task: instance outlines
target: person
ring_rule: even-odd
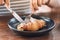
[[[37,8],[42,6],[40,5],[45,5],[49,6],[50,9],[55,8],[59,8],[60,6],[60,0],[30,0],[30,4],[31,6],[32,12],[34,12],[39,9]],[[4,4],[5,3],[7,3],[7,7],[9,5],[9,1],[8,3],[9,0],[0,0],[0,5]],[[6,2],[4,2],[4,1],[5,1]],[[51,9],[51,11],[52,11],[52,10]]]

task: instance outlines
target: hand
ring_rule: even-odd
[[[42,7],[45,9],[46,9],[46,7],[50,10],[52,10],[50,8],[46,6],[45,7],[41,6],[42,5],[44,5],[50,1],[48,0],[30,0],[31,7],[33,14],[37,9],[38,11],[39,7],[42,9]],[[42,10],[42,11],[43,11],[44,10]]]
[[[0,5],[3,5],[4,4],[8,6],[6,7],[10,7],[10,0],[0,0]]]
[[[0,5],[3,5],[4,4],[4,0],[0,0]]]

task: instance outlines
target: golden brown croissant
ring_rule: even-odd
[[[45,21],[41,20],[39,20],[35,19],[34,21],[34,19],[29,22],[27,23],[22,23],[17,26],[17,29],[21,31],[25,30],[30,31],[35,31],[40,29],[45,26]]]

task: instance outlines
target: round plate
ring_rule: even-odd
[[[14,18],[10,19],[8,23],[8,27],[12,30],[19,35],[26,36],[39,36],[49,32],[50,31],[54,28],[54,21],[51,19],[47,17],[42,17],[34,15],[32,15],[33,18],[40,19],[44,20],[46,22],[46,26],[43,28],[37,31],[18,31],[17,28],[18,23],[19,25],[19,21],[18,21]],[[24,17],[26,16],[22,16],[22,19],[26,18]]]

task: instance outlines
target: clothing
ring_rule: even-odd
[[[13,10],[17,12],[21,12],[22,14],[22,12],[26,13],[30,11],[30,0],[10,0],[11,5],[10,3],[10,5],[12,9]]]
[[[10,8],[16,12],[21,14],[24,14],[24,13],[27,14],[31,12],[31,9],[30,9],[30,0],[10,0]],[[0,8],[2,8],[0,9],[0,15],[10,15],[10,12],[6,8],[5,6],[2,5],[0,5]],[[8,0],[7,0],[8,1]],[[7,2],[8,3],[8,2]]]

